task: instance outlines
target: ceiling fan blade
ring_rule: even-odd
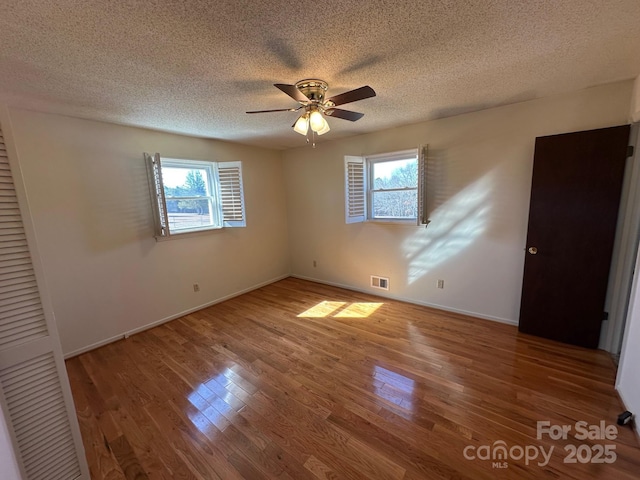
[[[299,102],[309,102],[309,98],[302,94],[295,85],[281,84],[274,84],[274,86],[281,90],[295,100]]]
[[[248,111],[246,112],[247,114],[264,113],[276,112],[293,111],[293,112],[299,110],[299,108],[289,108],[287,109],[278,109],[268,110],[252,111]]]
[[[356,112],[340,109],[332,108],[325,111],[325,114],[332,117],[348,120],[353,122],[358,120],[365,115],[362,113]]]
[[[368,86],[364,86],[359,88],[337,95],[326,100],[325,103],[332,102],[335,106],[349,103],[357,101],[376,96],[375,90]]]

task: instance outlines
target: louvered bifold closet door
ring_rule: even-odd
[[[22,474],[27,480],[62,480],[88,478],[82,447],[63,362],[56,335],[51,335],[41,300],[6,150],[4,139],[0,129],[0,403],[12,437]]]

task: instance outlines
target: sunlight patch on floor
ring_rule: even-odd
[[[335,318],[367,318],[383,305],[382,303],[356,302],[358,303],[353,303],[348,306],[341,311],[334,315]]]
[[[329,316],[334,312],[339,309],[347,303],[345,302],[340,302],[322,301],[304,312],[298,315],[298,317],[305,318],[323,318]]]
[[[367,318],[380,308],[385,303],[367,302],[352,302],[354,303],[340,302],[322,301],[304,312],[298,315],[299,318],[323,318],[327,317],[342,318]]]

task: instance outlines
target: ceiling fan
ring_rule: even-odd
[[[245,112],[249,114],[274,112],[295,111],[303,110],[302,114],[292,126],[295,131],[306,136],[310,128],[316,135],[322,135],[330,130],[324,115],[351,121],[356,121],[363,117],[363,113],[336,108],[336,106],[353,102],[376,96],[375,92],[370,86],[365,86],[325,99],[325,94],[328,88],[327,82],[316,79],[307,79],[299,81],[294,85],[280,84],[273,85],[301,104],[295,108],[253,111]]]

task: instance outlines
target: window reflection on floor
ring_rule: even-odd
[[[233,394],[224,391],[224,386],[227,382],[226,376],[229,372],[227,368],[224,372],[202,383],[187,397],[189,402],[199,411],[190,413],[188,415],[192,423],[204,434],[210,434],[213,428],[222,432],[229,424],[229,419],[235,412],[229,403],[230,398],[224,398]],[[215,392],[214,389],[220,390],[221,395]]]
[[[414,398],[414,390],[416,386],[415,381],[412,379],[387,369],[380,366],[374,366],[373,375],[374,381],[373,385],[375,390],[376,395],[397,405],[402,407],[407,410],[413,412],[414,406],[413,400]]]

